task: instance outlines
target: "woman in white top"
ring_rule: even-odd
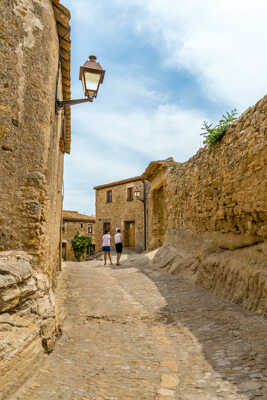
[[[115,241],[116,252],[117,256],[117,261],[116,265],[120,265],[120,260],[122,252],[123,247],[122,240],[122,235],[119,228],[118,230],[117,228],[117,232],[114,237]]]
[[[104,253],[104,265],[106,265],[107,257],[108,256],[111,265],[113,264],[112,261],[110,253],[110,246],[111,236],[109,231],[107,230],[106,229],[104,236],[103,234],[102,243],[102,250]]]

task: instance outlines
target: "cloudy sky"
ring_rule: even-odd
[[[63,4],[70,9],[72,16],[72,98],[82,98],[82,91],[79,76],[79,68],[91,54],[95,54],[106,72],[105,80],[94,103],[72,106],[72,144],[71,155],[65,157],[64,198],[64,208],[91,214],[95,211],[94,186],[141,174],[150,161],[173,156],[178,162],[186,161],[202,146],[201,129],[203,120],[215,121],[226,111],[237,108],[240,113],[267,93],[267,53],[266,48],[267,26],[267,0],[261,0],[107,0],[62,0]]]

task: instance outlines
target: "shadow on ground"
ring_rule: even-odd
[[[148,255],[135,255],[130,252],[124,259],[121,266],[114,266],[115,269],[134,267],[151,279],[167,302],[167,306],[161,310],[160,319],[173,332],[182,325],[190,331],[202,347],[202,351],[206,359],[212,368],[223,380],[227,381],[236,387],[238,393],[245,395],[247,399],[267,399],[267,320],[243,309],[239,306],[216,296],[210,292],[194,285],[190,280],[186,280],[178,275],[171,275],[161,270],[149,260]]]

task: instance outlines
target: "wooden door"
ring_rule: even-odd
[[[126,221],[125,224],[125,246],[128,247],[135,247],[135,222],[133,221]]]

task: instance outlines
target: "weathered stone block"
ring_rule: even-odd
[[[55,320],[54,318],[50,318],[48,319],[43,321],[41,325],[41,334],[44,339],[48,339],[55,336]]]
[[[2,289],[0,293],[0,312],[4,312],[12,309],[18,305],[20,301],[20,294],[21,294],[20,290],[17,286],[13,286],[5,289]]]
[[[32,295],[37,291],[36,283],[34,279],[32,278],[31,278],[21,285],[20,286],[20,295],[23,299]]]
[[[6,258],[2,256],[0,256],[0,275],[4,274],[5,275],[9,275],[14,277],[17,282],[21,282],[26,279],[30,278],[32,274],[32,269],[30,264],[28,260],[26,261],[23,259],[11,260]]]
[[[55,315],[55,308],[54,304],[51,303],[51,299],[50,296],[46,295],[44,297],[37,300],[37,312],[40,317],[45,318],[54,317]]]

